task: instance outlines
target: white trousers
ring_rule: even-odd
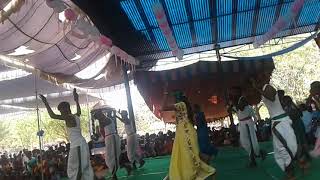
[[[252,148],[254,152],[253,152],[256,156],[260,155],[260,150],[256,134],[254,122],[250,119],[248,120],[239,122],[240,138],[240,142],[242,146],[250,156],[251,152],[251,145],[252,143]]]
[[[130,162],[133,163],[135,161],[139,162],[141,159],[140,155],[137,153],[139,152],[138,145],[138,139],[137,134],[133,133],[135,134],[132,134],[128,136],[127,137],[127,155]]]
[[[70,148],[68,159],[68,162],[67,173],[70,180],[77,180],[79,175],[81,178],[81,180],[93,180],[94,178],[94,174],[91,165],[90,158],[90,154],[88,145],[84,139],[83,140],[80,145],[80,146],[72,148]]]
[[[297,151],[297,144],[296,137],[294,131],[292,127],[292,121],[288,116],[277,121],[273,121],[272,124],[273,145],[274,149],[274,154],[275,160],[279,166],[283,171],[290,165],[296,155]],[[285,142],[280,142],[283,141]]]
[[[116,134],[111,134],[113,135],[106,136],[105,139],[106,150],[105,157],[105,161],[110,173],[112,173],[117,170],[118,170],[119,166],[119,160],[121,152],[121,148],[120,139],[118,135]]]

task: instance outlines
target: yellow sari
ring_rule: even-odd
[[[170,164],[169,173],[169,180],[203,180],[211,175],[215,174],[216,170],[212,167],[208,165],[204,162],[200,160],[199,154],[199,150],[196,131],[191,123],[190,123],[188,118],[186,106],[184,102],[179,103],[175,104],[176,112],[176,131],[174,143],[172,153]]]

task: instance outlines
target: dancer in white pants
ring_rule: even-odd
[[[76,120],[77,125],[76,126],[71,128],[67,127],[67,131],[70,142],[70,149],[68,159],[68,166],[67,173],[70,180],[79,180],[79,178],[85,180],[93,179],[94,176],[90,161],[90,154],[88,145],[81,133],[80,123],[80,119],[78,116],[74,116]]]
[[[88,145],[81,133],[80,122],[81,109],[79,103],[79,97],[75,88],[73,92],[74,97],[77,107],[77,112],[74,116],[71,112],[70,105],[68,102],[62,102],[58,105],[58,109],[61,113],[61,116],[54,113],[48,103],[46,98],[41,94],[40,97],[44,103],[46,107],[50,117],[54,119],[63,120],[66,122],[67,129],[67,133],[70,141],[70,149],[68,158],[68,162],[67,173],[70,180],[94,180],[94,174],[91,166],[90,159],[90,154]]]
[[[103,127],[104,131],[102,133],[104,137],[105,143],[106,152],[105,153],[105,161],[109,171],[112,175],[113,179],[117,179],[116,174],[116,173],[119,168],[119,160],[121,152],[120,145],[120,139],[118,134],[117,133],[115,123],[111,118],[105,115],[101,109],[99,109],[92,111],[93,113],[93,117],[99,121],[100,128],[101,127]],[[113,111],[109,110],[107,112],[108,114],[113,113],[111,112]]]
[[[249,155],[250,159],[250,163],[249,165],[250,167],[254,167],[256,166],[256,162],[255,157],[261,157],[263,161],[264,160],[266,155],[264,151],[261,151],[259,146],[258,141],[256,134],[255,124],[257,120],[255,113],[253,109],[246,100],[244,96],[239,96],[238,100],[234,106],[233,105],[233,109],[236,113],[239,121],[240,141],[240,142],[242,146],[246,151]]]
[[[282,170],[285,171],[288,179],[295,179],[293,172],[293,161],[296,155],[297,151],[297,142],[296,137],[294,131],[292,127],[292,121],[288,115],[284,111],[280,102],[276,89],[267,83],[262,89],[256,88],[262,95],[262,100],[266,106],[269,112],[272,122],[272,129],[274,152],[274,156],[277,163]],[[256,87],[255,82],[253,82],[253,87]]]
[[[138,154],[139,150],[138,136],[134,130],[132,123],[128,117],[128,112],[123,110],[122,112],[121,110],[121,118],[119,118],[124,124],[125,125],[125,129],[127,136],[127,155],[129,160],[133,165],[135,169],[135,164],[136,162],[139,163],[140,167],[139,165],[140,169],[145,163],[145,162],[140,154]]]
[[[256,114],[244,96],[242,96],[242,89],[239,87],[234,87],[230,89],[229,93],[230,105],[232,109],[231,110],[235,112],[237,115],[239,121],[240,141],[240,142],[242,146],[247,152],[249,156],[250,160],[249,167],[254,167],[257,165],[256,162],[256,157],[261,157],[262,160],[264,160],[266,156],[266,155],[265,151],[261,150],[259,146],[258,141],[256,134],[255,124],[257,120]]]

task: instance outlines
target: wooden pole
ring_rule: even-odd
[[[218,62],[218,73],[219,79],[224,79],[224,75],[221,59],[220,50],[219,52],[220,48],[220,45],[218,44],[217,43],[214,47],[215,49]],[[232,113],[233,112],[228,110],[229,117],[231,125],[234,125],[234,121]],[[219,87],[222,89],[222,92],[226,92],[227,88],[226,90],[226,84],[225,86],[224,81],[222,81],[223,83],[219,85],[223,87]]]
[[[125,91],[126,89],[127,103],[129,116],[130,122],[131,120],[135,133],[136,131],[136,126],[135,121],[133,108],[132,103],[131,93],[130,91],[129,80],[127,72],[127,67],[124,66],[126,65],[122,65],[122,70],[124,79]]]
[[[40,121],[40,117],[38,97],[38,92],[37,77],[38,75],[36,70],[35,73],[35,79],[34,83],[35,87],[36,106],[37,123],[38,127],[38,133],[37,133],[39,141],[40,157],[40,161],[42,164],[43,159],[42,148],[42,138],[43,134],[41,134]],[[44,178],[43,168],[41,165],[41,180],[45,179]]]
[[[320,49],[320,34],[318,34],[318,36],[314,39],[319,49]]]

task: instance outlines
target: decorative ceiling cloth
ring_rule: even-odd
[[[202,61],[183,67],[177,69],[162,71],[142,71],[136,72],[134,79],[138,89],[150,109],[158,118],[162,118],[166,122],[174,122],[174,112],[168,112],[160,113],[161,106],[164,105],[173,104],[174,100],[173,96],[169,96],[168,102],[163,102],[165,98],[165,93],[169,93],[178,90],[182,90],[193,104],[200,104],[209,121],[212,121],[227,116],[225,105],[226,90],[231,87],[236,86],[243,88],[246,96],[251,104],[257,104],[261,100],[259,95],[256,91],[249,87],[249,78],[254,78],[261,73],[266,72],[271,74],[274,68],[274,64],[272,59],[261,59],[257,60],[240,61],[238,60],[228,61],[222,61],[221,67],[217,61]]]
[[[73,102],[72,93],[63,87],[68,86],[57,86],[44,80],[59,84],[64,83],[68,83],[80,88],[97,91],[107,87],[111,87],[122,84],[123,79],[121,65],[124,63],[133,70],[132,66],[137,64],[133,57],[112,44],[112,40],[102,35],[87,16],[76,6],[69,0],[0,0],[0,62],[6,66],[0,65],[0,91],[2,92],[0,100],[1,111],[0,114],[30,110],[35,110],[36,105],[35,92],[35,78],[31,73],[39,72],[41,79],[38,78],[37,85],[38,92],[47,95],[52,106],[56,106],[60,101],[65,100]],[[76,75],[86,71],[91,75],[90,77],[82,78]],[[87,103],[87,95],[81,95],[81,103]],[[88,103],[98,99],[88,95]],[[15,68],[20,68],[24,70],[19,71]],[[133,79],[130,73],[128,78]],[[41,102],[39,107],[43,107]]]
[[[52,107],[57,107],[58,104],[63,101],[68,101],[73,105],[74,103],[72,91],[69,91],[61,87],[55,85],[39,78],[35,79],[35,75],[29,74],[31,73],[26,73],[17,78],[17,74],[14,73],[18,70],[4,66],[0,65],[0,74],[5,73],[12,72],[12,80],[7,74],[7,77],[3,77],[1,74],[0,89],[1,94],[0,99],[0,115],[4,114],[21,112],[30,111],[35,111],[36,106],[37,104],[35,95],[36,87],[39,94],[43,94],[47,96],[49,102]],[[99,99],[88,95],[80,94],[80,103],[83,104],[94,102]],[[43,104],[39,99],[38,103],[40,108],[45,108]]]
[[[134,58],[119,48],[112,44],[112,40],[101,34],[88,17],[76,6],[70,0],[12,0],[10,1],[1,1],[0,8],[0,17],[1,21],[0,28],[0,55],[5,57],[31,66],[47,74],[59,77],[61,82],[65,82],[72,83],[80,87],[97,89],[117,85],[122,83],[121,70],[120,65],[124,63],[132,69],[138,63]],[[99,70],[95,76],[84,79],[78,79],[73,76],[104,57],[105,61],[100,72]],[[67,11],[76,17],[67,17]],[[56,3],[54,5],[49,3]]]
[[[152,8],[155,3],[160,2],[164,8],[169,24],[179,48],[183,49],[185,54],[205,51],[214,49],[214,44],[219,44],[221,48],[245,44],[249,44],[254,42],[255,38],[264,34],[269,31],[279,18],[287,15],[295,0],[100,0],[93,3],[89,0],[74,0],[72,1],[88,14],[92,20],[102,33],[110,37],[116,45],[122,48],[127,52],[142,61],[149,60],[156,60],[172,56],[169,46],[159,27]],[[305,0],[302,8],[285,28],[274,37],[283,37],[298,34],[317,31],[320,25],[320,0]]]

